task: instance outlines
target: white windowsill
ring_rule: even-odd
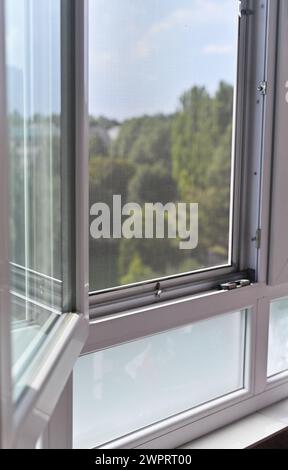
[[[288,427],[288,399],[271,406],[237,422],[223,428],[183,446],[182,449],[244,449],[251,446],[260,441]]]

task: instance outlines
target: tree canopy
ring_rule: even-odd
[[[91,128],[90,155],[90,192],[91,204],[98,201],[111,203],[113,194],[120,194],[124,202],[133,202],[143,205],[147,202],[172,202],[199,203],[199,246],[190,252],[182,252],[174,240],[115,240],[108,243],[104,240],[91,243],[95,247],[91,251],[91,284],[98,289],[180,273],[227,263],[228,259],[229,243],[232,129],[233,115],[233,87],[222,81],[213,96],[205,88],[196,86],[187,91],[180,97],[178,111],[170,115],[161,115],[136,117],[120,123],[102,118],[90,118]],[[110,272],[109,282],[101,276],[103,252],[105,252],[105,266]],[[111,138],[107,132],[114,128],[118,129]],[[107,252],[104,246],[110,246]],[[107,282],[111,285],[103,285]]]

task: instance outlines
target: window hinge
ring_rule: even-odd
[[[256,246],[256,249],[260,249],[261,247],[261,239],[262,231],[261,229],[257,229],[255,237],[252,238],[252,242],[255,242]]]
[[[259,91],[262,96],[266,96],[267,94],[267,81],[261,81],[258,86],[257,90]]]
[[[251,9],[244,7],[243,2],[244,4],[243,0],[240,0],[239,3],[239,18],[247,17],[253,15],[254,12]]]
[[[252,282],[248,279],[243,279],[239,280],[226,283],[224,283],[220,285],[220,289],[224,291],[230,291],[245,287],[251,286]]]

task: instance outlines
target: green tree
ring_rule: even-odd
[[[173,274],[186,272],[227,262],[229,235],[230,193],[233,103],[233,87],[221,81],[214,95],[210,94],[204,87],[193,87],[181,96],[179,109],[175,114],[167,115],[144,116],[127,120],[120,124],[103,117],[91,119],[91,126],[95,129],[91,142],[90,179],[90,194],[91,202],[104,202],[111,203],[113,194],[121,194],[124,202],[136,202],[143,206],[147,202],[199,202],[199,246],[191,252],[179,250],[179,240],[131,240],[93,241],[91,245],[91,266],[100,266],[105,275],[96,267],[97,286],[108,287],[115,285],[141,281]],[[107,136],[107,132],[115,126],[120,127],[112,139],[98,142],[94,135]]]
[[[146,116],[128,120],[121,126],[118,138],[114,144],[112,151],[114,156],[121,158],[127,158],[132,162],[136,164],[152,164],[161,163],[167,170],[171,170],[171,116],[158,115],[153,117]]]
[[[233,87],[221,82],[215,96],[211,97],[204,88],[195,87],[183,95],[180,101],[181,105],[180,111],[175,117],[173,126],[172,145],[173,175],[178,184],[178,189],[182,202],[199,202],[199,244],[193,255],[201,266],[205,267],[227,261],[228,248],[230,196],[232,119],[233,111]]]
[[[128,161],[118,160],[108,157],[93,157],[90,161],[89,169],[90,173],[90,206],[98,202],[105,202],[112,210],[112,205],[113,195],[121,195],[123,203],[127,202],[129,182],[134,173],[134,167]],[[118,265],[119,251],[120,244],[119,240],[95,240],[90,237],[90,283],[92,289],[103,289],[115,286],[120,284]]]
[[[113,158],[99,157],[100,156],[90,159],[89,171],[90,175],[90,203],[92,204],[96,202],[104,202],[111,205],[113,195],[121,195],[124,203],[127,201],[128,191],[128,185],[134,173],[134,167],[128,161],[120,160],[114,160]]]
[[[152,279],[156,277],[156,276],[152,269],[148,266],[144,264],[139,254],[135,253],[133,257],[128,266],[126,273],[121,276],[121,284],[125,285],[127,284],[131,284],[136,282],[140,282],[146,279]]]
[[[171,174],[167,169],[160,164],[156,164],[152,165],[139,165],[134,177],[133,178],[130,183],[129,190],[129,199],[140,204],[161,202],[163,204],[173,201],[176,201],[178,196],[177,187],[176,183]]]

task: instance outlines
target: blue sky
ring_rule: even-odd
[[[90,72],[90,112],[96,116],[101,115],[121,120],[130,117],[161,112],[168,113],[175,111],[182,93],[194,85],[205,85],[210,92],[214,92],[220,80],[225,80],[233,84],[235,79],[238,0],[90,0],[89,18],[90,44],[89,50]],[[16,107],[20,107],[23,74],[30,75],[27,59],[27,41],[23,35],[24,25],[30,18],[34,16],[33,59],[30,65],[34,66],[31,83],[31,108],[28,112],[38,111],[46,114],[50,111],[59,112],[60,104],[60,0],[7,0],[7,37],[8,63],[12,73],[12,93]],[[30,15],[28,5],[33,6]]]
[[[61,100],[60,59],[60,0],[6,0],[6,53],[8,68],[8,80],[9,100],[11,111],[16,109],[25,115],[32,115],[38,112],[48,115],[54,112],[59,112]]]
[[[102,115],[119,119],[146,114],[161,112],[169,113],[177,108],[179,98],[183,92],[196,84],[206,86],[210,92],[214,92],[220,80],[225,80],[233,84],[235,79],[238,0],[90,0],[89,24],[90,36],[90,113],[97,115]]]

